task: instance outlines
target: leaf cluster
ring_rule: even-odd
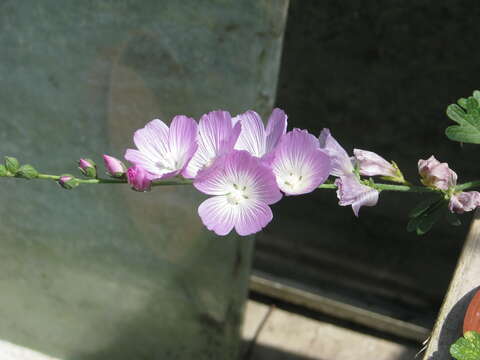
[[[417,233],[417,235],[422,235],[428,232],[433,226],[443,215],[450,224],[456,226],[461,225],[461,223],[457,216],[449,211],[448,206],[448,201],[442,196],[434,196],[423,201],[416,206],[409,214],[410,219],[407,226],[407,231]]]
[[[473,96],[466,98],[462,98],[457,101],[457,104],[452,104],[447,107],[446,113],[449,118],[457,123],[459,125],[453,125],[448,127],[445,132],[446,136],[451,140],[466,143],[480,144],[480,91],[477,90],[473,92]]]
[[[465,333],[463,337],[459,338],[450,348],[450,354],[457,360],[480,360],[480,334],[475,331],[470,331]]]

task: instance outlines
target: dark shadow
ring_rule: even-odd
[[[447,316],[443,324],[438,341],[438,350],[427,360],[443,360],[450,359],[449,347],[462,335],[463,321],[468,304],[469,304],[479,287],[477,287],[466,294],[456,303]]]

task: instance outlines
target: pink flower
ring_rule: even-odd
[[[200,170],[210,167],[218,157],[229,152],[233,149],[234,145],[237,140],[241,130],[241,126],[239,122],[233,121],[230,114],[225,111],[217,110],[219,111],[213,111],[207,114],[203,115],[199,122],[198,131],[198,148],[184,171],[183,175],[188,178],[195,178]]]
[[[97,172],[96,165],[94,161],[90,159],[81,158],[79,161],[79,169],[82,173],[83,175],[87,177],[94,178],[97,176]]]
[[[480,204],[480,193],[476,191],[471,191],[469,192],[462,192],[452,195],[449,202],[449,210],[456,213],[463,214],[462,213],[471,211],[477,208]]]
[[[419,173],[422,179],[421,180],[424,185],[442,190],[447,190],[452,187],[456,186],[457,180],[457,175],[454,171],[450,169],[447,163],[441,163],[432,155],[429,159],[425,160],[420,159],[418,162]]]
[[[269,118],[266,129],[259,115],[254,111],[249,110],[243,114],[236,116],[233,120],[239,121],[241,125],[241,131],[238,139],[234,147],[236,150],[246,150],[253,156],[271,161],[273,157],[273,152],[281,137],[286,133],[287,123],[287,116],[282,110],[275,108]]]
[[[359,217],[359,211],[362,206],[374,206],[378,203],[379,192],[371,187],[361,184],[355,174],[343,175],[334,182],[338,186],[337,195],[339,199],[339,205],[344,206],[351,205],[355,216]]]
[[[195,179],[194,186],[203,193],[214,196],[204,201],[199,207],[198,212],[205,226],[219,235],[227,235],[234,228],[239,235],[245,236],[258,232],[270,222],[273,216],[269,205],[279,201],[282,196],[276,185],[274,176],[269,168],[263,165],[260,159],[254,157],[245,151],[234,150],[220,158],[214,165]]]
[[[134,190],[138,191],[143,192],[149,191],[151,187],[152,175],[150,174],[143,168],[140,166],[136,165],[131,167],[127,170],[127,178],[128,182]]]
[[[294,129],[292,131],[283,136],[275,151],[275,155],[271,167],[279,188],[287,195],[298,195],[308,193],[314,190],[328,178],[331,170],[331,162],[329,157],[324,151],[320,149],[318,140],[312,135],[305,130]]]
[[[344,206],[351,205],[354,213],[358,217],[359,211],[362,206],[374,206],[378,203],[379,191],[362,184],[358,176],[354,171],[352,160],[348,155],[344,148],[332,137],[329,129],[323,129],[319,138],[321,147],[325,149],[331,158],[332,162],[332,169],[331,174],[338,177],[335,183],[338,188],[337,192],[337,196],[339,200],[339,205]]]
[[[354,149],[354,156],[359,167],[359,171],[361,175],[368,176],[383,176],[395,178],[399,175],[398,171],[393,165],[377,154],[373,152],[358,149]]]
[[[339,177],[340,176],[349,174],[353,173],[354,169],[352,162],[352,158],[348,155],[344,148],[332,137],[329,129],[323,129],[320,134],[319,139],[320,144],[320,148],[324,149],[330,157],[332,165],[331,175]]]
[[[126,159],[136,165],[140,166],[150,173],[155,178],[165,178],[175,176],[183,172],[188,162],[193,155],[197,147],[196,141],[197,135],[197,126],[196,121],[183,115],[179,115],[174,117],[169,128],[165,123],[158,119],[153,120],[147,124],[144,128],[137,130],[134,135],[134,142],[139,150],[127,149],[125,156]]]
[[[108,173],[109,174],[113,177],[121,177],[125,175],[126,169],[125,165],[118,159],[108,155],[104,154],[103,156],[105,167]]]

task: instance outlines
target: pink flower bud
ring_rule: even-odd
[[[94,178],[97,176],[96,165],[94,161],[90,159],[81,158],[79,161],[79,169],[82,173],[83,175],[87,177]]]
[[[454,171],[450,169],[447,163],[441,163],[432,155],[429,159],[425,160],[420,159],[418,162],[419,173],[422,179],[421,180],[424,185],[442,190],[447,190],[452,187],[456,186],[457,180],[457,175]]]
[[[150,174],[143,168],[137,165],[130,167],[127,171],[127,178],[128,182],[134,190],[142,192],[150,191],[151,183],[152,179]]]
[[[69,190],[74,188],[78,186],[79,184],[78,180],[74,177],[74,176],[66,174],[61,176],[58,181],[59,185],[63,187],[64,189],[68,189]]]
[[[476,191],[472,191],[468,192],[461,192],[450,197],[449,207],[448,205],[450,211],[460,214],[471,211],[477,208],[480,204],[480,193]]]
[[[124,176],[127,169],[123,162],[118,159],[108,155],[104,154],[103,156],[105,167],[109,175],[113,177],[119,178]]]
[[[393,165],[377,154],[373,152],[358,149],[354,149],[354,155],[358,165],[360,174],[366,176],[381,176],[396,177],[399,175],[397,169]]]

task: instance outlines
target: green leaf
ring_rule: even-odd
[[[22,178],[28,179],[32,179],[38,177],[38,171],[32,166],[28,164],[21,166],[17,172],[16,176]]]
[[[420,204],[412,211],[410,215],[415,215],[411,219],[407,225],[407,231],[411,232],[415,231],[418,235],[422,235],[428,232],[433,226],[441,217],[447,208],[447,201],[437,198],[435,202],[433,199],[427,199],[433,202],[427,205],[425,200],[425,204]]]
[[[5,166],[8,172],[9,172],[12,174],[16,174],[20,166],[19,162],[16,158],[7,156],[5,158]]]
[[[449,118],[458,124],[447,128],[445,132],[446,136],[451,140],[461,142],[480,144],[480,91],[476,90],[473,94],[474,95],[467,98],[462,98],[458,100],[458,104],[452,104],[447,107],[446,113]]]
[[[480,334],[474,331],[470,331],[466,333],[465,332],[464,337],[459,338],[450,348],[450,354],[457,360],[480,360]]]
[[[426,212],[432,205],[442,200],[442,199],[437,196],[438,197],[434,197],[426,199],[418,204],[415,208],[411,210],[408,216],[411,218],[414,218],[419,216]]]

